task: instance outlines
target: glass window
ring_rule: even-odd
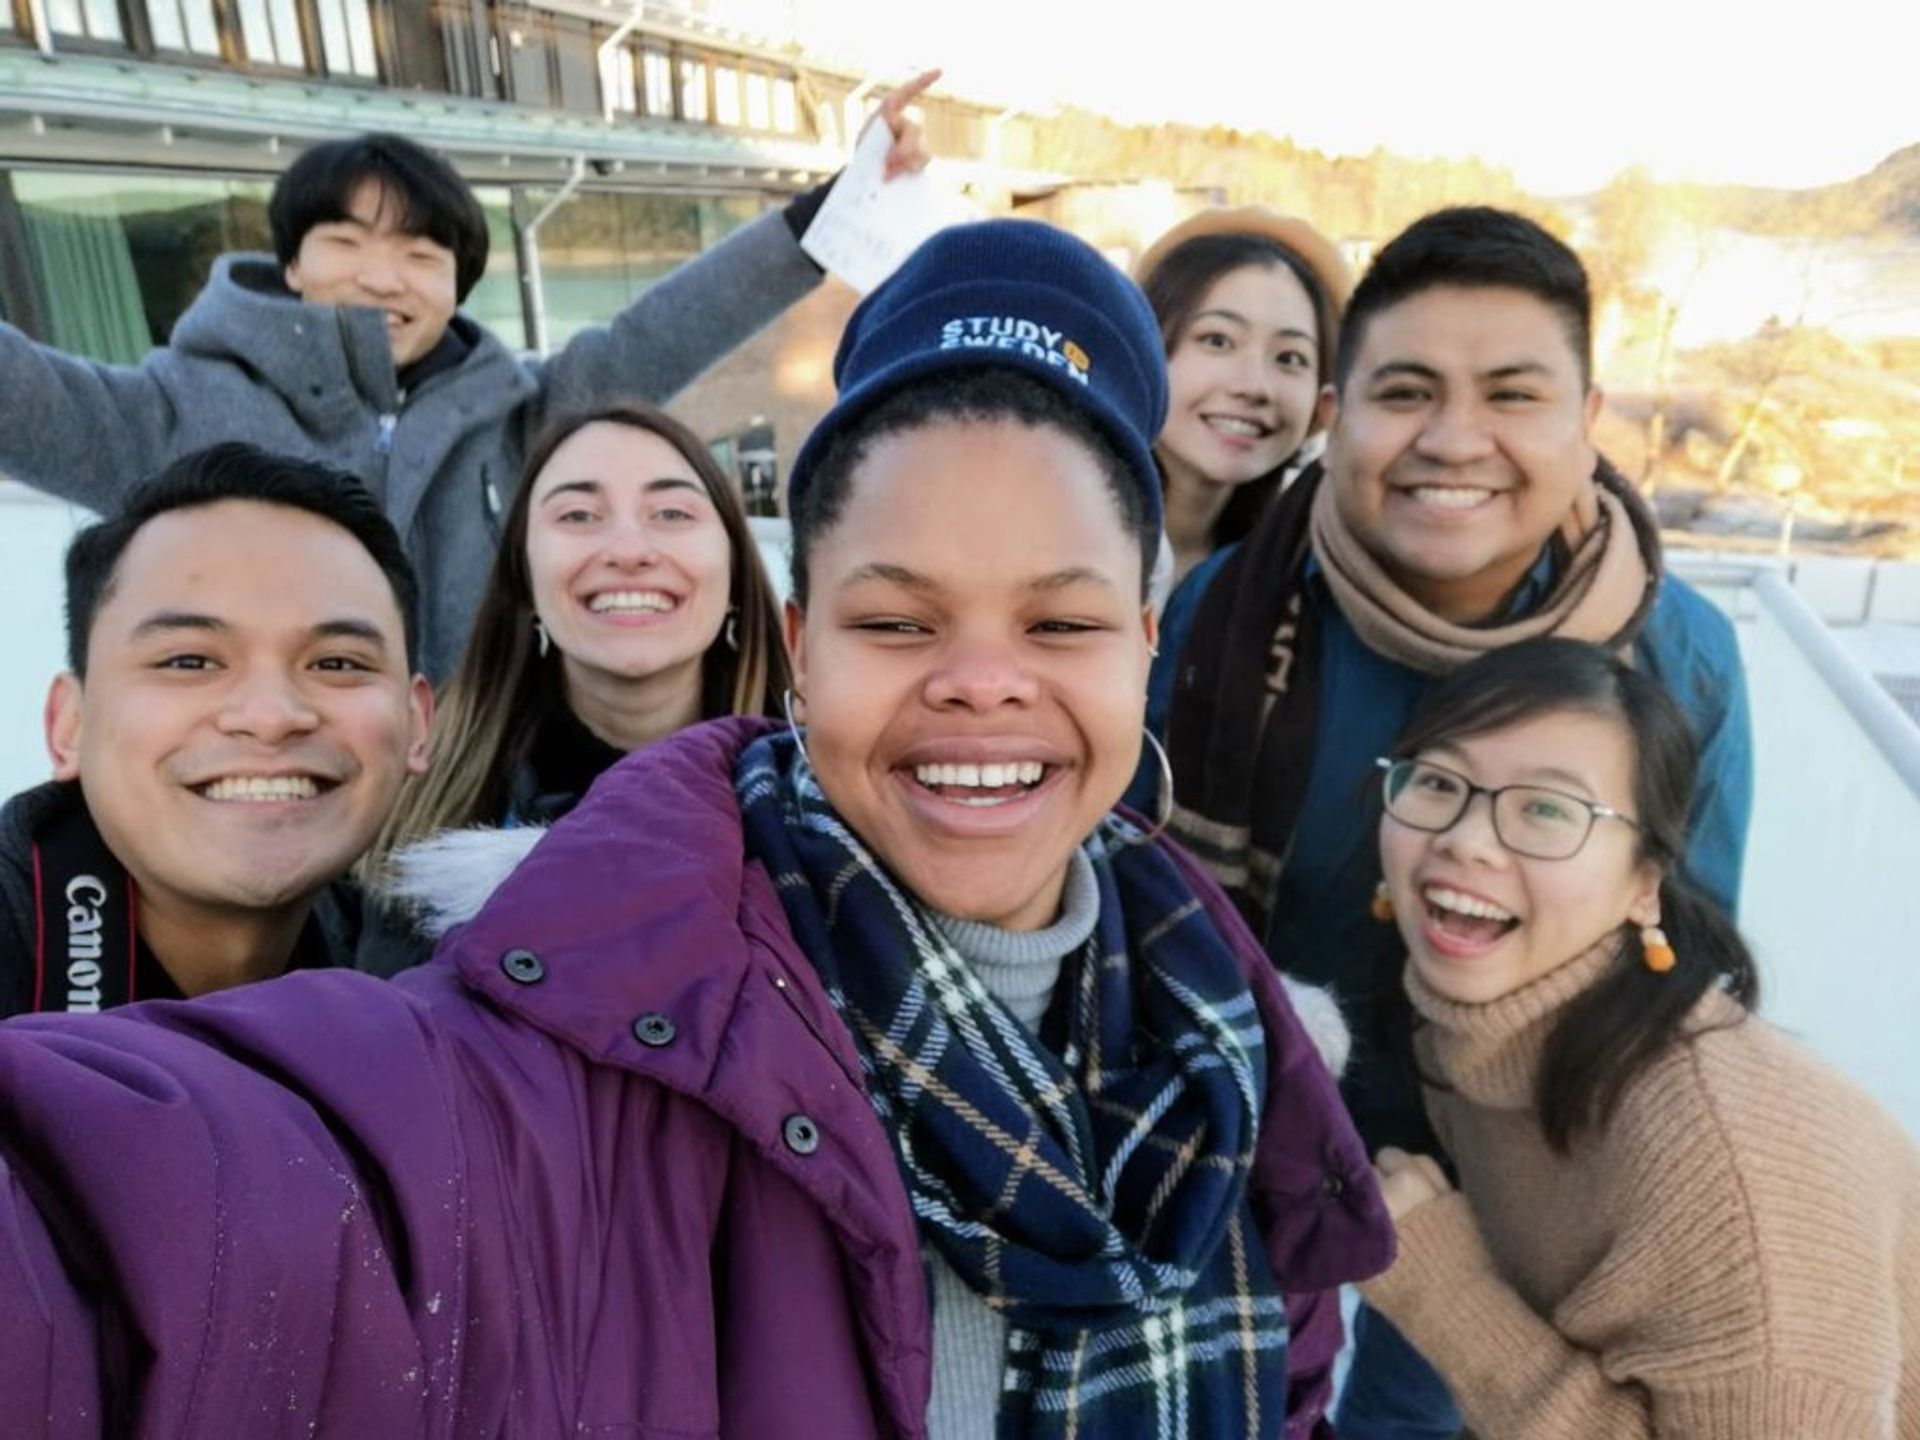
[[[623,47],[616,47],[601,56],[601,91],[603,104],[612,110],[633,113],[639,108],[633,53]]]
[[[376,77],[379,69],[371,10],[367,0],[353,0],[348,6],[348,37],[356,73],[371,78]]]
[[[84,0],[89,32],[94,38],[120,40],[124,38],[118,6],[115,0]]]
[[[378,78],[378,67],[368,0],[316,0],[323,52],[329,74],[361,77],[371,79]]]
[[[49,26],[54,33],[90,39],[125,43],[116,0],[48,0],[47,13]]]
[[[254,62],[303,70],[306,65],[305,49],[300,31],[295,0],[239,0],[241,26],[247,57]]]
[[[52,345],[103,361],[131,363],[170,334],[175,322],[203,287],[215,257],[233,250],[271,250],[266,204],[270,186],[264,182],[46,171],[13,174],[13,187],[26,234],[28,257]]]
[[[773,128],[784,133],[797,133],[799,129],[796,83],[790,78],[781,77],[773,80]]]
[[[148,0],[148,14],[154,44],[157,49],[214,56],[220,55],[220,40],[214,12],[214,0]]]
[[[155,47],[162,50],[185,50],[187,45],[185,27],[177,0],[148,0],[148,14],[150,29]]]
[[[683,57],[679,62],[681,94],[681,117],[686,120],[705,122],[708,117],[707,92],[707,67],[704,61]]]
[[[760,73],[748,73],[745,78],[746,105],[745,109],[746,123],[751,129],[764,130],[772,129],[772,105],[770,77]]]
[[[13,171],[10,180],[27,238],[28,260],[49,333],[41,337],[60,348],[104,361],[130,364],[170,335],[176,322],[204,286],[215,259],[231,251],[272,251],[266,211],[270,182],[49,171]],[[509,189],[483,185],[475,190],[488,226],[490,245],[486,272],[462,305],[464,311],[518,350],[526,343]]]
[[[754,195],[703,197],[582,191],[555,213],[540,231],[540,249],[550,346],[558,348],[583,329],[607,323],[659,279],[761,212],[762,200]],[[544,204],[545,194],[527,195],[523,203]]]
[[[646,48],[641,55],[642,75],[646,112],[649,116],[671,118],[674,113],[672,71],[671,59],[666,53]]]
[[[512,215],[512,196],[508,187],[474,187],[487,223],[490,241],[486,271],[461,308],[479,323],[498,335],[509,347],[518,350],[527,347]],[[543,226],[543,244],[547,232]]]
[[[741,102],[738,72],[729,66],[715,66],[713,73],[713,90],[714,96],[713,119],[719,126],[738,127],[741,122]]]

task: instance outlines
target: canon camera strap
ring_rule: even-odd
[[[141,970],[135,912],[135,889],[131,878],[106,845],[83,802],[62,810],[36,837],[32,849],[36,913],[36,965],[32,1008],[37,1012],[91,1013],[156,995],[140,995]],[[157,993],[177,992],[164,981],[146,988]]]

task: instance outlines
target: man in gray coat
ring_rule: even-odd
[[[815,287],[822,273],[797,244],[826,187],[756,220],[654,286],[605,326],[584,331],[551,359],[523,359],[457,308],[484,273],[489,235],[473,192],[444,161],[398,135],[362,135],[308,149],[276,183],[269,211],[277,255],[225,255],[170,337],[134,367],[110,366],[62,353],[0,323],[0,474],[98,511],[109,511],[136,483],[178,457],[221,441],[242,440],[353,472],[374,494],[403,540],[420,579],[421,668],[437,682],[454,667],[488,575],[500,517],[511,497],[526,444],[547,415],[633,398],[661,403]],[[905,108],[935,77],[930,73],[888,95],[880,111],[895,137],[889,172],[918,169],[926,160]]]

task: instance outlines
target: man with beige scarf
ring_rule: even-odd
[[[1576,255],[1530,220],[1478,207],[1443,211],[1420,220],[1382,250],[1352,296],[1339,337],[1328,452],[1277,501],[1240,546],[1219,553],[1198,569],[1164,616],[1155,726],[1167,733],[1175,784],[1174,831],[1225,883],[1286,973],[1333,989],[1354,1031],[1354,1056],[1343,1089],[1367,1143],[1437,1154],[1412,1069],[1396,935],[1369,915],[1378,869],[1370,791],[1375,757],[1384,754],[1429,681],[1486,650],[1549,634],[1613,645],[1669,688],[1693,722],[1703,755],[1687,860],[1694,882],[1730,912],[1736,899],[1751,796],[1751,747],[1744,680],[1731,623],[1702,596],[1664,571],[1657,525],[1643,501],[1592,444],[1602,396],[1592,381],[1588,279]],[[1361,1312],[1356,1360],[1337,1425],[1343,1440],[1419,1440],[1456,1434],[1460,1425],[1441,1382],[1377,1315]]]

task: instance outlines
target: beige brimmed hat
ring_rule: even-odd
[[[1204,236],[1242,234],[1258,236],[1275,241],[1300,258],[1324,287],[1337,317],[1343,313],[1355,284],[1353,273],[1337,247],[1306,220],[1280,213],[1262,205],[1208,208],[1187,218],[1163,234],[1148,248],[1134,268],[1134,280],[1143,286],[1169,253],[1187,241]]]

